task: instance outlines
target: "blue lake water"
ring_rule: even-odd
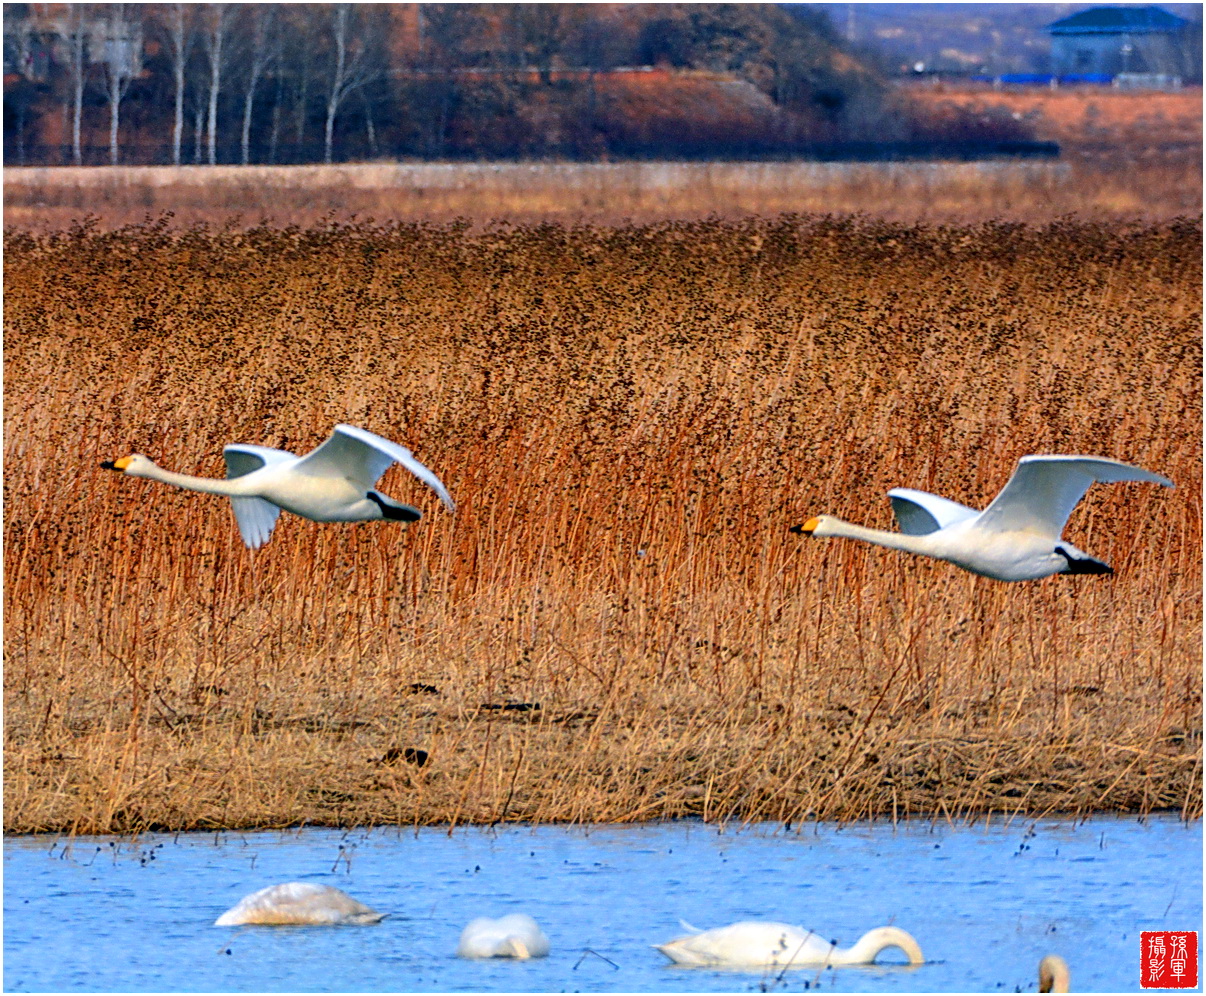
[[[1156,816],[964,826],[930,823],[806,826],[798,832],[771,825],[718,827],[690,821],[630,826],[337,830],[98,837],[6,837],[4,844],[4,985],[6,991],[361,992],[802,992],[805,988],[854,992],[1036,991],[1036,965],[1044,953],[1060,953],[1071,965],[1073,991],[1139,991],[1140,930],[1202,928],[1202,825]],[[679,918],[704,929],[748,918],[801,924],[846,947],[871,927],[893,923],[919,940],[927,964],[792,970],[784,975],[675,967],[650,946],[683,934]],[[332,884],[391,916],[371,927],[213,927],[214,918],[249,892],[292,879]],[[459,933],[470,918],[525,911],[537,919],[553,944],[549,958],[525,962],[459,960],[454,955]],[[904,961],[898,951],[880,957]]]

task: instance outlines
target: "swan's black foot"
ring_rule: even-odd
[[[1056,547],[1054,552],[1066,559],[1068,565],[1066,569],[1059,573],[1068,574],[1088,574],[1092,575],[1113,574],[1113,570],[1108,564],[1087,556],[1081,557],[1076,557],[1064,547]]]
[[[422,516],[422,511],[411,506],[391,501],[376,493],[371,491],[366,494],[367,498],[375,502],[381,508],[383,519],[410,522],[419,520]]]

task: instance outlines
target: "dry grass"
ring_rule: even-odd
[[[1053,89],[1030,86],[1005,87],[1001,89],[917,86],[909,89],[910,99],[933,111],[952,108],[978,115],[989,115],[1002,111],[1016,116],[1032,128],[1039,139],[1058,142],[1065,152],[1078,156],[1094,151],[1119,157],[1186,156],[1190,161],[1200,159],[1203,139],[1202,92],[1200,87],[1171,92],[1093,87]]]
[[[997,220],[1045,223],[1066,215],[1113,223],[1138,219],[1157,221],[1202,213],[1200,142],[1194,154],[1147,162],[1126,154],[1055,161],[956,163],[657,163],[599,164],[368,164],[343,166],[251,167],[8,168],[4,173],[5,228],[44,232],[61,230],[90,214],[106,229],[135,224],[171,211],[174,225],[188,226],[198,222],[311,226],[318,223],[401,219],[444,224],[463,219],[480,229],[494,222],[620,225],[791,213],[859,213],[904,223],[964,223]]]
[[[164,225],[5,239],[5,829],[21,831],[535,820],[637,820],[678,815],[773,820],[1167,808],[1201,815],[1201,229],[1197,220],[1126,227],[1077,222],[939,227],[801,217],[632,227],[378,227],[172,231]],[[982,506],[1027,452],[1084,452],[1123,458],[1174,478],[1176,491],[1136,484],[1095,487],[1073,516],[1066,535],[1119,573],[1006,585],[860,543],[801,540],[786,527],[820,510],[886,527],[888,487],[907,484]],[[307,451],[343,420],[408,444],[449,486],[460,507],[455,519],[397,469],[381,487],[430,511],[419,524],[317,525],[285,515],[263,551],[242,548],[226,500],[108,474],[97,463],[137,449],[173,470],[220,476],[222,444],[238,440]],[[430,753],[423,768],[406,760],[406,747]]]
[[[4,172],[5,228],[42,232],[61,230],[90,214],[104,229],[135,224],[171,211],[173,224],[299,225],[372,219],[447,223],[462,219],[479,228],[494,222],[617,225],[793,213],[858,213],[907,224],[963,224],[996,220],[1044,224],[1068,215],[1105,222],[1161,221],[1202,212],[1202,90],[1165,93],[1116,91],[1110,88],[990,90],[915,87],[907,99],[936,120],[969,112],[990,119],[1017,116],[1041,139],[1060,143],[1060,161],[934,162],[865,164],[788,162],[387,164],[285,167],[79,167],[9,168]]]

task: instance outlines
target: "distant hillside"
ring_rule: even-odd
[[[294,163],[375,159],[614,158],[726,158],[810,155],[822,145],[830,156],[854,145],[874,156],[877,144],[1025,141],[1027,129],[1013,121],[920,120],[874,59],[846,42],[827,10],[805,4],[152,4],[6,4],[4,8],[4,162],[11,165]]]
[[[1098,6],[1135,6],[1085,3],[852,3],[825,5],[824,9],[842,38],[890,74],[905,71],[919,61],[930,71],[964,73],[1048,72],[1050,45],[1045,26],[1079,11]],[[1157,5],[1188,20],[1201,22],[1201,4],[1167,3]]]

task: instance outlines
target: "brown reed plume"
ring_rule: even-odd
[[[174,229],[164,220],[107,232],[88,225],[39,236],[9,234],[5,244],[5,826],[10,832],[524,820],[627,821],[694,814],[715,820],[1001,815],[1201,807],[1201,225],[1188,219],[1122,228],[1078,221],[933,227],[826,216],[620,227],[371,225]],[[803,542],[786,527],[819,510],[886,528],[888,487],[910,485],[981,507],[1032,451],[1120,457],[1173,478],[1176,491],[1138,485],[1095,486],[1073,515],[1065,535],[1115,567],[1117,575],[1005,585],[864,544]],[[346,421],[402,442],[447,482],[460,511],[414,524],[321,525],[286,516],[262,551],[244,549],[225,500],[104,473],[98,461],[140,450],[167,468],[220,477],[222,445],[239,440],[305,452]],[[435,512],[429,492],[396,469],[382,490]]]

